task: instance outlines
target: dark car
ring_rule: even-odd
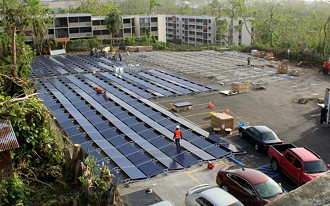
[[[216,177],[216,181],[219,186],[223,189],[227,191],[234,196],[239,200],[245,205],[249,205],[254,206],[264,205],[274,201],[280,198],[287,193],[281,188],[281,186],[268,176],[261,172],[257,170],[249,168],[241,168],[235,165],[227,165],[222,167],[221,167]]]
[[[284,142],[283,141],[279,139],[275,133],[271,129],[266,126],[244,126],[239,128],[239,135],[241,138],[245,138],[253,144],[256,151],[263,151],[267,152],[268,150],[269,145],[274,144],[281,144]]]

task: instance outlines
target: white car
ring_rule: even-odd
[[[148,206],[175,206],[172,202],[167,200],[162,200],[164,201],[161,201],[157,203],[150,205]]]
[[[186,194],[185,201],[185,205],[188,206],[239,206],[243,206],[243,204],[233,196],[227,192],[217,186],[211,186],[207,184],[202,184],[189,189],[189,190]]]

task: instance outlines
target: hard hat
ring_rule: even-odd
[[[178,125],[175,127],[178,129],[180,129],[180,126]]]

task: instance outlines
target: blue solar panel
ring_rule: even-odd
[[[139,133],[142,137],[143,137],[148,141],[149,141],[154,138],[159,137],[157,138],[162,138],[157,136],[159,136],[159,134],[155,133],[156,132],[149,130],[147,130]]]
[[[211,146],[212,144],[205,140],[206,139],[199,138],[197,138],[192,141],[191,142],[191,143],[204,150],[206,148]]]
[[[71,139],[72,143],[77,144],[82,144],[86,142],[87,141],[85,137],[80,133],[74,136],[70,136],[70,141]]]
[[[165,147],[163,146],[171,145],[172,143],[167,141],[161,137],[159,135],[158,138],[154,138],[150,140],[150,143],[154,145],[155,147],[160,148]]]
[[[112,128],[108,128],[108,129],[101,132],[100,133],[107,139],[112,138],[120,134]]]
[[[175,156],[172,157],[174,160],[184,167],[185,167],[185,168],[197,163],[197,159],[196,159],[189,155],[183,152],[181,152]]]
[[[140,122],[133,117],[129,117],[131,118],[122,119],[122,123],[123,121],[127,126],[131,126]]]
[[[121,120],[132,117],[131,115],[130,115],[126,112],[120,112],[122,113],[117,113],[115,116]]]
[[[66,121],[59,122],[59,123],[62,127],[63,128],[67,128],[74,127],[75,126],[71,120],[69,119]]]
[[[148,177],[152,177],[158,174],[162,173],[162,169],[155,164],[154,162],[150,161],[148,162],[146,162],[142,164],[138,165],[138,168],[142,170]]]
[[[104,121],[100,123],[94,125],[97,130],[101,132],[102,131],[109,129],[109,125],[105,122]]]
[[[87,117],[88,120],[91,124],[95,125],[99,123],[104,122],[104,120],[102,120],[102,118],[98,116],[94,116],[96,117],[89,118]]]
[[[138,166],[139,165],[147,162],[151,160],[150,159],[146,157],[146,156],[139,152],[137,152],[126,156],[131,162]]]
[[[130,128],[132,129],[137,133],[138,133],[149,129],[141,123],[137,123],[139,124],[132,125]]]
[[[82,142],[81,146],[84,150],[88,152],[97,149],[93,147],[91,142],[89,141],[87,141],[83,143]]]
[[[230,153],[214,145],[213,145],[209,147],[204,149],[204,151],[208,152],[209,153],[218,159],[223,157],[229,154]]]
[[[240,148],[239,148],[234,145],[227,142],[226,140],[222,139],[219,137],[215,135],[209,135],[207,139],[205,140],[208,140],[212,142],[213,143],[217,143],[220,147],[226,149],[224,150],[230,151],[234,153],[241,153],[245,151]]]
[[[73,136],[79,134],[80,134],[80,132],[75,125],[74,127],[66,128],[64,128],[64,132],[68,135],[66,136]]]
[[[122,153],[126,156],[137,152],[140,150],[138,150],[133,146],[130,144],[126,144],[122,145],[118,147],[116,147],[120,152],[121,150],[121,154]]]
[[[177,149],[175,145],[173,144],[168,144],[168,145],[161,147],[160,150],[164,152],[166,154],[172,158],[181,152],[183,151],[177,150]]]
[[[168,128],[174,125],[175,127],[177,124],[171,120],[167,119],[164,119],[158,122],[158,123],[167,128]]]
[[[117,136],[110,138],[107,139],[110,143],[116,147],[123,146],[121,145],[129,144],[121,135],[117,135]]]

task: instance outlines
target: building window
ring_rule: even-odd
[[[158,27],[151,27],[151,31],[158,31]]]
[[[91,17],[89,16],[85,16],[87,17],[79,17],[79,22],[91,22]]]
[[[101,21],[97,20],[93,20],[92,23],[92,25],[96,26],[97,25],[101,25]]]
[[[55,21],[55,27],[67,27],[68,25],[67,18],[56,18]]]
[[[53,29],[49,29],[48,32],[48,34],[54,34],[54,30]]]
[[[152,17],[151,20],[151,22],[157,22],[157,18],[156,17]]]
[[[93,31],[93,35],[98,36],[96,35],[101,35],[101,31],[99,30],[95,30],[97,31]]]
[[[110,35],[110,32],[107,30],[102,30],[102,35]]]
[[[69,38],[68,31],[67,29],[56,29],[55,32],[56,38]]]
[[[71,28],[69,29],[70,33],[79,33],[79,28]]]
[[[124,33],[131,33],[131,29],[129,28],[125,28],[124,31]]]
[[[208,23],[211,23],[211,20],[208,20]]]
[[[69,23],[72,23],[79,22],[79,18],[77,17],[69,17]]]
[[[87,32],[91,32],[91,27],[82,27],[81,29],[80,27],[80,32],[83,33]]]
[[[126,23],[130,23],[130,19],[123,19],[123,23],[126,24]]]

